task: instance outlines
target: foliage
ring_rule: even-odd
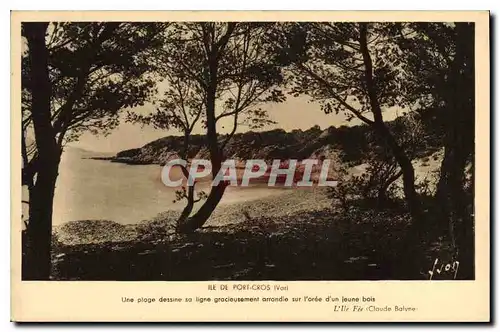
[[[373,208],[380,209],[387,208],[389,202],[399,200],[400,196],[398,189],[389,179],[400,178],[401,174],[391,172],[392,168],[389,170],[386,168],[389,164],[381,163],[377,164],[369,164],[364,172],[358,175],[350,175],[344,170],[343,175],[340,179],[337,186],[330,188],[329,193],[330,197],[340,202],[342,208],[346,213],[352,208],[357,206],[361,203]]]
[[[402,172],[390,149],[375,135],[370,131],[366,131],[365,136],[368,146],[364,154],[360,161],[364,162],[366,167],[361,175],[348,175],[345,169],[342,173],[342,180],[337,187],[331,189],[331,197],[339,200],[344,209],[348,210],[350,205],[356,201],[363,200],[369,202],[374,200],[379,208],[384,206],[389,202],[400,198],[397,187],[393,184],[402,176]],[[416,157],[424,151],[429,154],[428,147],[425,146],[425,129],[417,114],[411,113],[397,119],[391,123],[391,129],[401,147],[405,150],[411,160]]]
[[[51,95],[51,121],[55,138],[60,147],[69,142],[77,140],[85,132],[107,134],[118,125],[120,118],[120,110],[144,104],[155,90],[155,83],[148,58],[151,47],[157,47],[163,40],[162,34],[163,24],[149,23],[90,22],[86,23],[52,22],[47,30],[46,45],[49,56],[48,64]],[[31,91],[37,87],[37,83],[32,81],[28,55],[29,47],[22,56],[22,113],[23,145],[27,147],[22,151],[25,170],[29,170],[27,175],[33,177],[36,172],[36,159],[37,153],[36,142],[32,140]]]
[[[456,30],[454,24],[441,22],[409,22],[398,25],[399,32],[395,41],[405,55],[405,60],[403,69],[411,75],[412,79],[407,82],[408,93],[404,97],[408,103],[413,104],[419,108],[426,109],[431,107],[440,108],[445,107],[447,102],[447,97],[443,92],[447,90],[450,84],[450,71],[456,50],[455,38]]]
[[[188,195],[187,191],[186,186],[184,186],[180,189],[175,191],[176,197],[173,201],[173,203],[179,202],[180,201],[184,199],[188,199]],[[198,191],[197,196],[199,197],[195,198],[193,196],[194,203],[196,203],[207,198],[207,195],[205,191]]]
[[[420,181],[416,183],[416,187],[419,194],[424,197],[432,197],[435,195],[436,191],[436,184],[438,183],[439,179],[439,170],[434,170],[436,171],[432,172],[425,177]]]
[[[145,124],[164,129],[177,128],[184,136],[183,150],[179,155],[186,160],[189,154],[191,134],[200,119],[202,127],[207,129],[207,146],[210,152],[213,170],[217,172],[226,146],[237,131],[238,126],[246,126],[251,129],[257,129],[273,123],[266,111],[258,106],[266,102],[281,102],[285,98],[278,86],[282,79],[279,67],[274,64],[269,54],[270,49],[265,41],[271,24],[255,23],[191,22],[187,23],[174,23],[165,30],[168,41],[160,48],[156,49],[154,55],[150,60],[157,64],[157,72],[167,86],[159,107],[154,113],[143,116],[129,113],[128,120]],[[187,204],[181,219],[187,218],[190,214],[194,203],[208,196],[204,192],[200,192],[195,200],[194,187],[184,188],[176,192],[176,201],[186,198]],[[232,127],[221,143],[217,141],[217,122],[225,118],[232,119]],[[183,174],[187,177],[187,171],[183,170]]]
[[[323,22],[319,23],[291,23],[275,36],[277,44],[281,45],[280,60],[290,69],[288,77],[291,92],[295,95],[306,94],[321,104],[322,110],[326,113],[344,114],[349,121],[355,118],[365,123],[371,123],[370,115],[371,107],[365,77],[365,65],[361,50],[360,33],[360,28],[357,24]],[[370,23],[368,31],[367,41],[373,65],[373,76],[377,99],[383,110],[396,105],[404,109],[406,105],[403,97],[406,92],[406,77],[402,67],[403,52],[393,40],[397,32],[396,27],[393,23]]]
[[[194,22],[190,23],[175,23],[168,29],[169,39],[153,60],[160,62],[158,74],[169,83],[162,107],[166,112],[163,117],[164,123],[171,122],[172,127],[178,125],[177,117],[168,115],[179,105],[186,104],[197,111],[201,106],[207,107],[207,94],[211,79],[215,79],[215,98],[217,105],[216,121],[226,117],[234,118],[233,131],[237,125],[246,125],[252,129],[259,128],[273,122],[265,111],[260,108],[259,104],[265,102],[279,102],[284,100],[284,95],[277,86],[282,80],[280,70],[270,59],[270,48],[265,41],[271,24],[261,23],[224,23]],[[214,53],[218,53],[215,59],[210,58]],[[203,124],[206,125],[206,119],[202,119]],[[209,76],[216,73],[216,77]]]

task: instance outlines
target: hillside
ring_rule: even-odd
[[[316,158],[323,156],[352,165],[363,163],[368,147],[367,135],[371,129],[365,125],[335,127],[331,126],[323,131],[318,125],[306,130],[294,130],[290,132],[281,129],[259,132],[252,131],[235,134],[225,148],[226,157],[238,160],[257,159],[269,160],[278,159],[297,159]],[[183,148],[183,136],[167,136],[146,144],[140,148],[121,151],[116,156],[109,158],[113,161],[134,164],[164,164],[167,160],[175,159]],[[426,112],[422,118],[428,142],[423,146],[417,148],[420,156],[430,155],[438,149],[440,140],[436,134],[435,116],[430,112]],[[209,155],[205,145],[205,135],[192,135],[188,154],[188,158],[208,159]],[[387,124],[396,131],[401,122],[397,119]],[[218,140],[222,143],[227,137],[222,134]]]

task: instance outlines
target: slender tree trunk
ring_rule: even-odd
[[[405,197],[412,220],[412,224],[409,228],[405,240],[404,252],[398,253],[396,272],[401,279],[411,279],[418,278],[419,271],[424,268],[422,249],[423,231],[421,209],[420,202],[415,187],[415,174],[413,166],[410,159],[404,150],[399,144],[383,120],[382,111],[378,100],[378,96],[373,76],[373,66],[372,61],[368,47],[367,33],[368,23],[360,23],[360,49],[363,58],[365,73],[365,82],[370,103],[370,107],[374,117],[373,130],[384,140],[394,156],[401,169],[403,177],[403,186]]]
[[[181,214],[177,221],[177,229],[179,230],[184,223],[185,223],[187,219],[190,215],[193,209],[195,201],[194,196],[195,184],[191,185],[187,184],[188,188],[186,197],[187,201],[186,205],[181,213]],[[190,136],[191,132],[187,124],[184,135],[184,140],[183,145],[184,143],[183,151],[181,157],[182,159],[187,160],[188,156],[190,140]],[[185,166],[180,166],[183,174],[186,179],[189,180],[189,171]]]
[[[207,92],[206,109],[207,143],[210,153],[212,178],[214,178],[221,168],[223,159],[222,152],[218,144],[218,140],[216,128],[215,107],[215,103],[217,83],[217,64],[216,55],[212,55],[209,66],[210,70],[210,83]],[[192,232],[203,226],[217,206],[223,196],[226,186],[222,181],[219,185],[210,187],[212,188],[205,202],[200,208],[192,217],[187,219],[179,228],[179,231],[186,233]]]
[[[32,83],[32,107],[31,111],[38,154],[38,165],[36,175],[36,181],[30,192],[29,208],[30,212],[29,225],[27,233],[28,247],[25,259],[23,274],[23,279],[40,280],[47,280],[50,276],[51,257],[50,253],[51,249],[52,215],[54,191],[58,173],[58,167],[60,159],[60,149],[55,140],[55,133],[51,123],[50,105],[51,95],[51,87],[48,72],[48,54],[45,43],[45,36],[48,23],[24,23],[24,32],[28,42],[30,66]]]
[[[187,193],[186,197],[187,203],[177,221],[177,231],[181,231],[184,225],[191,214],[194,206],[195,200],[195,184],[191,185],[187,184],[188,190],[187,188]],[[190,132],[186,132],[184,139],[184,151],[182,155],[182,159],[186,160],[188,156],[189,144],[189,140]],[[182,171],[185,178],[189,181],[189,171],[185,166],[181,166]]]
[[[403,189],[410,214],[411,214],[413,224],[418,224],[421,220],[421,209],[420,204],[415,187],[415,174],[413,166],[410,159],[405,152],[403,148],[399,145],[394,137],[383,123],[378,130],[385,139],[401,169],[403,180]]]
[[[374,116],[374,122],[373,127],[375,131],[387,144],[399,165],[402,171],[405,197],[414,222],[420,219],[420,206],[415,188],[415,178],[414,169],[410,159],[404,150],[399,144],[383,120],[382,111],[378,99],[375,83],[373,77],[373,67],[371,57],[368,49],[367,34],[367,23],[360,23],[360,47],[365,67],[365,77],[367,89],[371,110]]]
[[[187,202],[177,221],[177,228],[180,232],[181,231],[183,230],[183,226],[190,215],[193,209],[195,200],[194,197],[194,185],[192,186],[188,186],[188,191],[187,196],[186,198]]]
[[[397,173],[393,175],[384,183],[382,185],[379,189],[377,198],[379,206],[382,207],[387,203],[387,191],[390,186],[398,179],[402,176],[403,172],[401,170],[397,172]]]

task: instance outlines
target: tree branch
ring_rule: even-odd
[[[370,103],[372,114],[373,112],[375,123],[379,125],[383,124],[383,118],[380,106],[378,100],[377,93],[375,89],[375,83],[373,79],[373,67],[371,57],[368,49],[367,38],[367,23],[360,23],[360,48],[365,66],[365,73],[366,85]]]
[[[347,109],[355,115],[359,119],[367,124],[371,125],[375,122],[364,116],[361,112],[350,105],[336,93],[334,88],[332,87],[330,83],[320,76],[302,64],[297,64],[298,67],[305,72],[328,90],[329,90],[330,96]]]

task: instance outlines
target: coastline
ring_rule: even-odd
[[[299,213],[311,213],[332,210],[334,202],[326,195],[327,188],[316,187],[303,189],[292,188],[277,194],[254,199],[247,201],[225,202],[217,207],[203,228],[210,229],[235,225],[262,218],[283,218],[288,217],[292,218]],[[167,230],[172,229],[181,211],[177,210],[167,210],[152,218],[137,223],[121,224],[111,220],[75,220],[54,227],[54,232],[63,244],[68,245],[114,242],[131,241],[139,237],[146,228],[163,229]]]
[[[243,201],[221,201],[221,203],[212,214],[205,225],[204,229],[210,229],[225,228],[231,225],[237,225],[264,217],[271,218],[288,218],[293,219],[295,215],[301,213],[334,212],[339,209],[335,201],[327,196],[328,187],[293,187],[285,190],[281,189],[279,193]],[[119,223],[113,220],[73,220],[54,227],[54,231],[67,245],[111,242],[132,241],[136,239],[148,228],[154,228],[153,234],[163,228],[167,230],[171,229],[181,212],[183,204],[179,202],[179,207],[174,209],[167,209],[153,217],[132,223]],[[442,159],[443,151],[438,151],[425,158],[414,160],[417,179],[424,181],[436,170]],[[366,165],[362,164],[349,168],[349,175],[355,175],[363,172]],[[123,163],[123,161],[111,160],[116,157],[92,157],[88,159],[105,160],[112,162]],[[82,224],[68,232],[60,232],[67,224]],[[89,232],[75,231],[80,228],[85,229],[94,229],[93,233]],[[401,179],[395,182],[398,187],[402,187]],[[87,227],[94,222],[95,228]],[[94,239],[89,242],[85,239]],[[274,188],[268,190],[279,190]],[[435,186],[435,182],[430,185]]]

